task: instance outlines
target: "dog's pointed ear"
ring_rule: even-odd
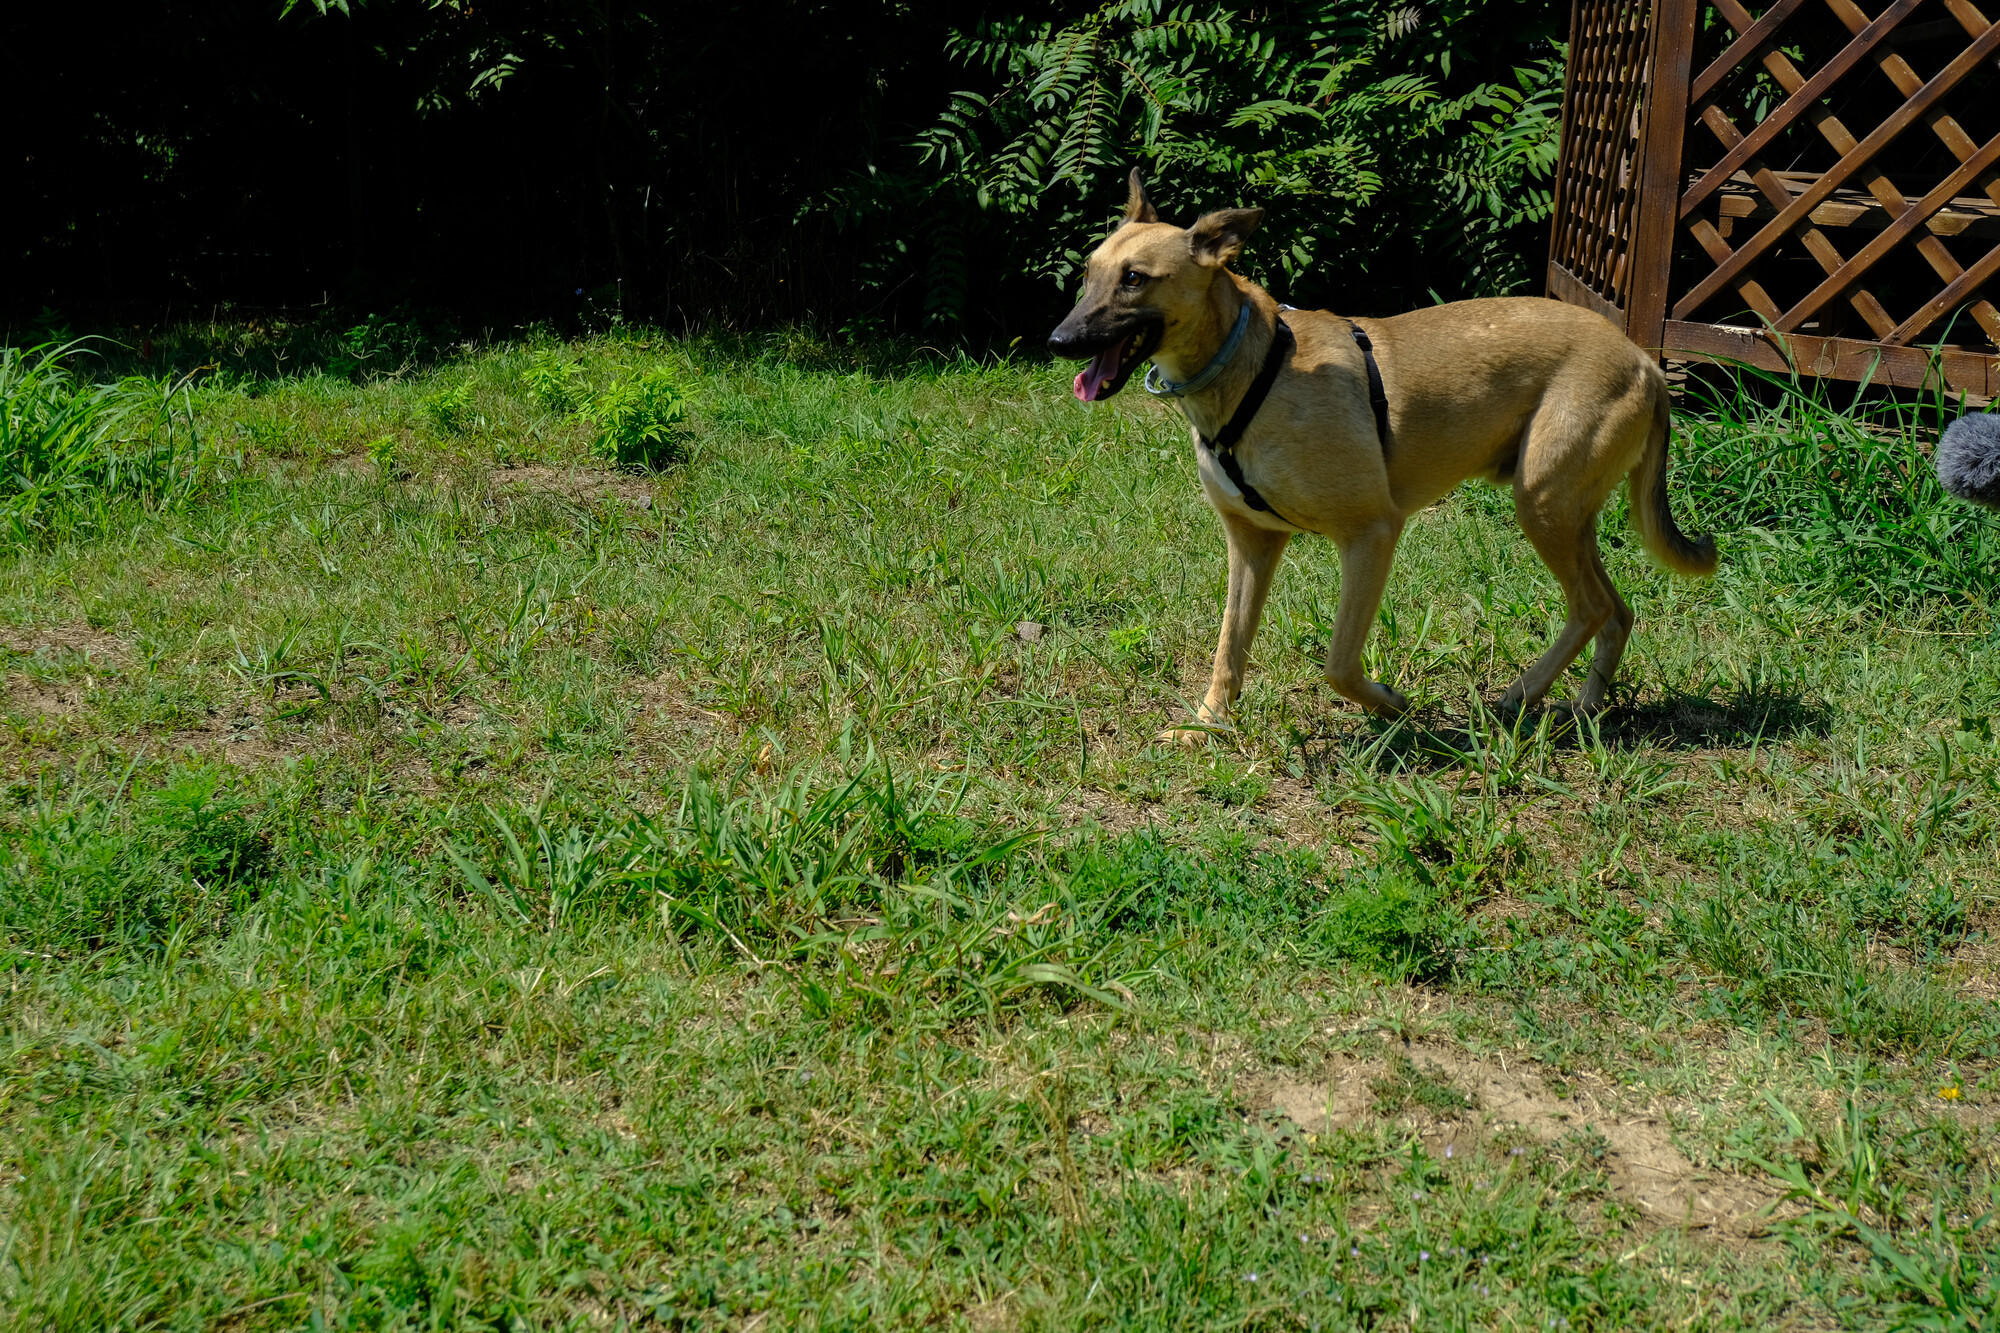
[[[1209,267],[1222,267],[1234,260],[1240,253],[1247,239],[1262,222],[1265,210],[1261,208],[1222,210],[1207,214],[1198,219],[1189,230],[1189,245],[1196,263]]]
[[[1159,215],[1145,193],[1139,171],[1135,168],[1129,173],[1128,196],[1123,221],[1127,223],[1155,223],[1159,221]]]

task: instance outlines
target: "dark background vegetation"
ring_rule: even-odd
[[[1060,307],[1071,253],[1107,215],[1127,165],[1146,165],[1171,212],[1253,201],[1274,205],[1257,263],[1295,300],[1371,309],[1522,285],[1541,246],[1561,18],[1552,0],[1363,0],[1248,8],[1014,1],[984,12],[928,0],[672,5],[596,0],[385,1],[319,10],[312,0],[168,0],[143,7],[6,7],[0,57],[16,105],[42,112],[8,152],[0,322],[102,328],[278,310],[342,320],[399,309],[475,331],[541,320],[572,328],[621,316],[681,328],[816,326],[1007,339],[1040,328]]]

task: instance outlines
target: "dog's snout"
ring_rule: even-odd
[[[1082,340],[1081,331],[1071,327],[1070,322],[1066,321],[1049,334],[1048,345],[1052,353],[1063,358],[1076,359],[1087,355],[1080,347]]]

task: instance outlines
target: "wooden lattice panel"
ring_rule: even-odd
[[[1757,14],[1737,0],[1574,0],[1570,76],[1549,275],[1549,294],[1605,312],[1642,344],[1672,355],[1723,356],[1779,369],[1911,385],[1944,382],[1979,393],[2000,393],[2000,314],[1986,293],[2000,293],[2000,27],[1977,6],[1994,0],[1773,0]]]
[[[1634,246],[1645,151],[1645,93],[1650,71],[1656,60],[1653,0],[1575,0],[1565,92],[1563,144],[1558,167],[1549,272],[1551,294],[1596,309],[1624,327],[1633,304]]]

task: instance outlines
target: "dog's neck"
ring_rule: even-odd
[[[1260,286],[1226,270],[1218,274],[1198,315],[1169,337],[1153,358],[1163,374],[1176,381],[1192,378],[1206,367],[1223,346],[1244,305],[1250,305],[1251,314],[1245,337],[1231,362],[1215,380],[1202,389],[1179,398],[1178,403],[1197,432],[1211,437],[1221,430],[1258,375],[1275,334],[1278,306]]]

